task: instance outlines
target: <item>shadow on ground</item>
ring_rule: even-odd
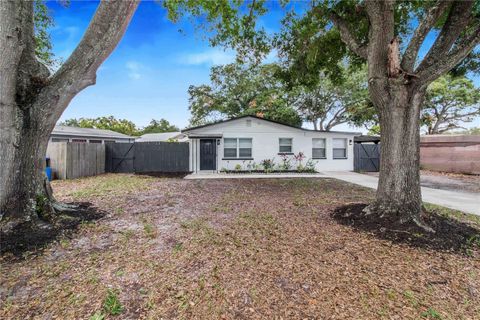
[[[366,231],[381,239],[389,240],[395,243],[403,243],[412,247],[416,247],[440,251],[452,252],[460,254],[472,255],[480,253],[480,229],[476,228],[469,224],[452,218],[443,216],[434,211],[424,212],[423,219],[426,224],[435,230],[435,233],[427,232],[412,222],[400,224],[397,219],[392,219],[388,217],[380,218],[376,215],[365,216],[362,211],[367,205],[362,203],[356,203],[339,207],[332,212],[332,217],[341,224],[350,226],[359,231]]]
[[[39,219],[33,222],[29,221],[19,224],[7,232],[0,232],[1,243],[0,254],[10,254],[16,257],[21,257],[27,251],[43,249],[47,244],[54,240],[61,235],[66,235],[74,230],[83,222],[97,220],[101,218],[108,213],[95,207],[91,203],[85,202],[73,202],[59,205],[69,209],[60,212],[53,218],[54,222],[46,221]]]

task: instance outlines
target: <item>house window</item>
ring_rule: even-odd
[[[86,143],[88,141],[85,139],[72,139],[72,142],[82,143]]]
[[[252,138],[224,138],[224,158],[252,158]]]
[[[102,143],[102,140],[95,140],[91,139],[90,138],[89,143]]]
[[[69,139],[61,138],[52,138],[51,141],[54,142],[69,142]]]
[[[317,159],[325,159],[326,157],[326,143],[324,138],[313,138],[312,141],[312,158]]]
[[[333,141],[333,159],[346,159],[347,157],[347,139],[341,138],[334,138]]]
[[[279,153],[292,153],[292,138],[279,138]]]
[[[239,157],[242,158],[251,158],[252,156],[252,139],[250,138],[239,138]]]

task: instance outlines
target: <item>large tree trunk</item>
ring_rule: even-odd
[[[95,83],[96,70],[112,51],[121,39],[139,1],[103,1],[99,6],[82,40],[70,57],[52,77],[47,68],[36,59],[33,20],[33,1],[0,1],[0,47],[2,51],[0,62],[0,235],[2,241],[1,251],[12,249],[21,245],[29,245],[51,237],[60,228],[65,212],[69,213],[70,217],[63,221],[68,226],[76,217],[73,211],[55,203],[44,174],[45,155],[50,134],[59,118],[73,97],[86,87]]]
[[[396,87],[390,88],[391,95],[384,105],[378,107],[380,114],[380,123],[382,142],[380,165],[380,174],[376,197],[376,201],[369,207],[375,209],[379,214],[394,216],[401,222],[413,221],[418,223],[422,205],[420,184],[419,165],[419,122],[420,110],[424,96],[424,91],[398,83]]]

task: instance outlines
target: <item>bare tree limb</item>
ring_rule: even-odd
[[[467,56],[476,46],[480,44],[480,22],[478,22],[475,31],[471,34],[465,38],[459,44],[451,53],[436,57],[432,64],[427,68],[422,70],[417,74],[423,84],[428,84],[450,70],[467,57]]]
[[[441,0],[428,10],[425,16],[420,22],[415,32],[406,49],[401,63],[401,67],[404,71],[412,73],[418,54],[419,50],[425,39],[427,35],[433,27],[439,18],[451,4],[452,0],[443,1]]]
[[[351,32],[345,20],[340,17],[339,15],[332,11],[330,14],[330,18],[335,26],[339,30],[342,41],[346,44],[349,49],[362,58],[367,59],[367,46],[361,45],[355,37]]]
[[[84,35],[79,44],[68,59],[56,73],[52,76],[49,86],[49,90],[45,90],[39,97],[40,103],[49,106],[55,106],[53,110],[49,110],[49,118],[56,121],[74,96],[86,87],[95,83],[96,79],[96,72],[99,67],[114,49],[121,39],[139,3],[138,0],[129,1],[115,0],[101,2]],[[52,97],[57,103],[52,103]]]
[[[423,60],[417,68],[418,73],[434,64],[438,57],[447,54],[458,38],[465,29],[465,27],[472,21],[472,9],[474,2],[470,0],[468,1],[457,1],[453,3],[446,21],[436,40]]]

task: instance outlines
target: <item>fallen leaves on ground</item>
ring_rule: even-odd
[[[110,319],[427,319],[480,319],[480,260],[477,252],[471,256],[427,249],[389,241],[336,222],[330,215],[336,208],[353,203],[365,203],[372,199],[373,191],[331,179],[187,180],[171,178],[157,178],[127,175],[105,175],[99,177],[54,183],[55,194],[62,201],[88,201],[110,214],[100,220],[83,224],[75,234],[60,239],[43,250],[25,254],[22,259],[6,256],[2,257],[0,319],[99,319],[103,316]]]

